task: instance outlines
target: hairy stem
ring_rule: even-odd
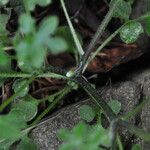
[[[87,80],[83,77],[77,77],[74,79],[73,80],[84,89],[91,98],[102,110],[108,119],[110,121],[111,121],[117,118],[117,117],[109,106],[105,101],[101,99],[101,97],[97,91],[98,90],[95,90]]]
[[[75,44],[80,55],[83,55],[84,53],[84,52],[81,45],[79,41],[76,33],[73,26],[68,14],[65,4],[64,0],[60,0],[64,13],[66,18],[71,31]]]
[[[32,74],[28,73],[18,72],[0,72],[0,78],[18,78],[16,77],[21,78],[30,78]],[[42,78],[46,77],[53,78],[63,79],[67,79],[67,77],[60,74],[53,73],[49,72],[45,73],[41,73],[37,75],[37,78]]]
[[[122,26],[118,29],[105,40],[97,49],[92,55],[91,53],[91,57],[90,55],[87,61],[85,66],[84,67],[83,72],[84,72],[86,68],[89,64],[96,56],[109,42],[118,34],[124,25]]]
[[[97,42],[102,35],[108,24],[112,18],[113,16],[113,14],[116,8],[119,1],[120,0],[116,0],[112,6],[102,22],[99,27],[97,31],[92,40],[87,48],[86,52],[85,53],[82,58],[81,62],[79,66],[76,70],[75,72],[77,76],[78,74],[78,76],[83,72],[84,66],[85,66],[88,59],[91,54],[93,49],[97,43]]]

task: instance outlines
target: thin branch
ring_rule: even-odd
[[[109,11],[100,25],[97,31],[92,40],[87,48],[87,49],[85,53],[82,58],[80,65],[78,67],[75,72],[78,77],[81,73],[82,74],[84,67],[85,66],[87,61],[91,54],[93,49],[97,43],[97,42],[101,37],[108,24],[112,18],[113,16],[113,14],[118,4],[118,2],[121,0],[116,0],[113,4]]]
[[[93,100],[102,110],[110,122],[115,119],[117,118],[117,117],[109,106],[105,101],[101,99],[101,97],[97,91],[98,90],[95,90],[87,80],[82,76],[83,77],[79,76],[81,77],[77,77],[72,80],[82,87],[91,98],[91,100]]]
[[[54,108],[55,108],[55,107],[63,98],[65,96],[70,92],[71,92],[72,89],[71,88],[67,86],[68,87],[65,87],[62,91],[58,92],[61,94],[52,102],[53,103],[49,105],[36,119],[31,125],[32,126],[36,124],[49,112]]]
[[[64,0],[60,0],[64,13],[66,18],[71,31],[75,44],[80,55],[83,55],[84,53],[84,52],[81,45],[76,33],[71,21],[68,14],[65,4]]]
[[[83,69],[83,73],[89,64],[96,56],[108,43],[114,39],[114,38],[120,31],[124,25],[122,26],[118,29],[105,40],[102,44],[102,45],[99,46],[95,52],[91,54],[91,57],[90,55],[87,61],[86,64]]]
[[[0,78],[30,78],[32,74],[28,73],[18,72],[0,72]],[[50,72],[45,72],[47,73],[42,73],[38,74],[36,78],[42,78],[46,77],[50,78],[65,79],[69,79],[67,77],[63,75]]]

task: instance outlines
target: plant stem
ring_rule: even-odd
[[[16,77],[21,78],[30,78],[31,76],[31,74],[30,73],[16,72],[0,72],[0,78],[18,78]],[[67,77],[59,74],[48,72],[46,73],[42,73],[37,75],[37,78],[42,78],[46,77],[50,78],[65,79],[69,79]]]
[[[75,72],[78,77],[83,71],[84,67],[85,66],[88,59],[91,54],[91,53],[93,49],[97,43],[97,42],[102,35],[108,24],[112,18],[113,16],[113,14],[118,4],[118,2],[121,0],[116,0],[112,6],[102,22],[99,27],[97,31],[92,40],[87,48],[87,49],[85,53],[82,58],[80,65],[78,67]]]
[[[96,56],[109,42],[118,34],[124,25],[122,26],[118,29],[105,40],[102,44],[102,45],[99,46],[96,51],[92,54],[91,53],[91,57],[90,55],[87,61],[85,66],[84,67],[83,72],[84,72],[86,68],[89,64]]]
[[[17,97],[24,88],[27,88],[25,87],[29,84],[36,78],[35,75],[31,76],[30,74],[30,77],[28,81],[22,85],[16,93],[6,100],[0,105],[0,112],[2,112],[4,108],[8,106],[16,97],[17,99]]]
[[[97,90],[93,88],[89,82],[82,76],[83,77],[77,77],[72,80],[82,87],[91,98],[102,110],[110,122],[115,119],[117,118],[117,117],[109,106],[105,101],[101,99],[101,97],[97,91]]]
[[[123,150],[123,145],[121,139],[119,135],[117,135],[117,142],[119,150]]]
[[[36,124],[49,112],[62,100],[64,96],[65,96],[70,92],[71,92],[72,89],[71,88],[67,86],[68,87],[66,87],[62,90],[60,94],[53,102],[53,103],[48,106],[43,112],[44,113],[41,113],[31,125],[32,126]]]
[[[59,91],[49,96],[44,97],[44,98],[39,101],[39,104],[44,102],[48,100],[49,99],[53,98],[54,99],[63,92],[61,91],[63,90]]]
[[[81,45],[76,33],[71,21],[68,14],[65,4],[64,0],[60,0],[64,13],[66,18],[71,31],[75,44],[80,55],[83,55],[84,53],[84,52]]]
[[[119,118],[122,118],[124,120],[129,120],[130,119],[139,113],[146,104],[150,103],[150,97],[149,97],[145,99],[144,99],[141,104],[140,104],[135,108],[133,109],[125,115]]]

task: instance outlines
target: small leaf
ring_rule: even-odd
[[[38,103],[37,100],[33,99],[33,98],[29,96],[21,100],[17,103],[13,105],[13,107],[11,111],[11,113],[16,115],[22,117],[26,122],[32,120],[36,115],[38,110],[37,107]]]
[[[35,143],[30,139],[26,136],[24,136],[21,140],[21,141],[17,147],[17,150],[37,150],[37,147]]]
[[[138,38],[140,34],[144,32],[143,29],[142,25],[138,22],[133,21],[128,23],[121,29],[120,34],[120,36],[123,42],[125,42],[127,44],[134,43]]]
[[[0,6],[6,5],[9,1],[10,0],[1,0],[0,2]]]
[[[45,6],[51,3],[53,1],[51,0],[26,0],[25,3],[26,1],[26,5],[29,10],[31,10],[31,11],[35,9],[35,7],[37,4],[41,6]]]
[[[2,50],[0,48],[0,71],[10,71],[11,69],[11,60],[9,56]]]
[[[23,80],[21,79],[17,79],[13,84],[13,88],[15,93],[19,91],[17,90],[21,90],[19,89],[28,81],[24,79]],[[29,85],[27,85],[19,94],[18,96],[21,97],[23,97],[28,94],[29,89]]]
[[[41,6],[46,6],[52,2],[52,0],[38,0],[38,4]]]
[[[4,33],[5,35],[7,32],[6,27],[7,21],[8,23],[9,16],[4,14],[1,14],[0,17],[0,32],[1,34]],[[6,32],[6,33],[5,33],[5,32]]]
[[[47,45],[49,49],[50,52],[54,54],[57,54],[63,52],[68,48],[67,44],[63,39],[58,37],[55,37],[48,40],[47,38]]]
[[[87,122],[91,122],[94,118],[95,117],[95,113],[92,107],[91,107],[87,105],[84,105],[80,107],[79,113],[82,119],[86,120]]]
[[[25,122],[24,124],[23,119],[19,121],[17,116],[12,114],[7,114],[9,115],[0,116],[0,138],[4,139],[7,138],[5,139],[10,138],[18,138],[20,136],[20,132],[23,127],[25,127]]]
[[[128,20],[131,13],[132,8],[131,7],[131,3],[129,2],[123,1],[125,0],[120,0],[118,3],[116,8],[114,12],[114,17],[117,17],[123,19]],[[115,2],[117,0],[112,0],[110,3],[110,7],[112,7],[112,6]]]
[[[113,101],[109,101],[108,105],[109,105],[115,114],[118,114],[120,112],[121,108],[121,103],[120,102],[116,100],[111,100]]]
[[[55,36],[57,36],[62,38],[67,42],[68,48],[67,46],[67,51],[73,53],[76,51],[76,46],[75,46],[73,38],[69,27],[67,26],[61,26],[60,28],[59,26],[55,34]],[[79,33],[76,32],[76,33],[81,44],[82,45],[83,44],[81,36],[80,37]]]
[[[10,150],[11,145],[18,139],[12,138],[14,139],[4,139],[6,140],[2,139],[2,141],[0,138],[0,150]]]
[[[53,35],[58,25],[58,18],[55,16],[50,16],[52,17],[45,18],[42,22],[39,27],[39,31],[38,35],[40,39],[39,42],[42,41],[42,42],[46,40],[45,39],[49,37],[52,33]]]
[[[16,44],[18,45],[14,46],[16,47],[17,53],[18,65],[22,71],[29,72],[33,72],[33,70],[36,70],[41,68],[44,62],[46,54],[46,50],[45,49],[37,40],[33,35],[33,37],[29,36],[27,36],[26,39],[23,40]]]
[[[133,144],[132,150],[142,150],[141,146],[137,144],[135,144],[134,146]]]
[[[19,19],[20,27],[20,31],[23,33],[28,34],[34,31],[35,29],[35,22],[33,18],[29,15],[25,14],[24,14],[22,15],[21,15]]]
[[[70,138],[70,132],[68,130],[64,129],[60,129],[58,133],[58,137],[62,140],[64,141],[68,141]]]
[[[0,71],[4,72],[12,70],[11,69],[11,60],[7,54],[2,50],[0,48]],[[0,88],[2,86],[5,80],[5,78],[0,78]]]

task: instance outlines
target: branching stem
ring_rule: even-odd
[[[92,40],[87,48],[87,49],[85,53],[82,58],[81,62],[75,72],[77,76],[78,75],[79,75],[83,73],[84,67],[85,66],[87,61],[91,54],[93,49],[97,43],[97,42],[102,35],[108,24],[112,18],[113,17],[113,13],[114,13],[118,3],[120,0],[116,0],[113,4],[109,11],[100,25]]]

